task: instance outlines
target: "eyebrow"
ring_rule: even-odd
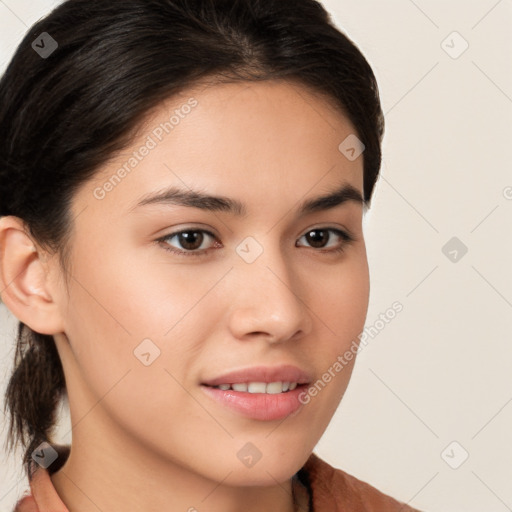
[[[208,211],[217,212],[224,212],[239,216],[246,216],[247,210],[243,203],[235,199],[224,196],[210,195],[203,192],[191,190],[187,190],[172,186],[160,192],[142,197],[136,205],[131,211],[142,206],[153,204],[174,205],[197,208]],[[298,207],[297,211],[299,215],[304,215],[331,209],[348,202],[354,202],[364,206],[365,202],[359,190],[346,182],[339,188],[325,195],[303,201]]]

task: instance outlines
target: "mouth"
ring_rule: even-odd
[[[206,386],[225,391],[231,390],[239,392],[257,394],[255,393],[268,394],[277,394],[286,393],[294,390],[300,385],[296,382],[281,382],[272,382],[268,383],[262,382],[255,382],[235,383],[229,384],[227,383],[214,386]]]
[[[250,419],[265,421],[281,420],[289,416],[297,414],[305,404],[301,399],[302,396],[312,381],[312,375],[293,365],[283,365],[278,367],[253,367],[231,372],[203,382],[200,387],[203,391],[213,402],[215,406]]]
[[[285,386],[281,385],[281,391],[271,393],[260,391],[264,388],[259,389],[252,387],[252,391],[248,390],[251,383],[246,384],[241,384],[246,391],[238,391],[230,386],[228,389],[221,389],[221,386],[215,386],[201,385],[201,388],[206,395],[213,400],[216,406],[254,420],[267,421],[280,420],[299,412],[305,403],[301,401],[301,396],[307,388],[306,384],[298,385],[292,389],[282,390]]]

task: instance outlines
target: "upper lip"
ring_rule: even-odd
[[[228,372],[222,375],[202,382],[204,384],[210,386],[217,386],[223,384],[229,384],[255,382],[262,382],[266,383],[277,382],[296,382],[299,384],[306,384],[311,382],[311,377],[308,372],[294,365],[283,365],[274,367],[262,366],[257,366]]]

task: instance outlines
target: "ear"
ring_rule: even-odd
[[[0,293],[2,300],[9,310],[21,321],[36,332],[51,335],[63,331],[63,326],[59,308],[52,295],[57,291],[52,289],[48,262],[48,254],[40,249],[32,240],[26,230],[25,225],[20,218],[13,216],[5,216],[0,218]]]

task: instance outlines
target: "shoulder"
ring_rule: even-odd
[[[384,493],[367,483],[339,469],[333,467],[313,453],[298,474],[299,478],[309,487],[312,497],[313,512],[336,511],[349,510],[353,512],[421,512]]]
[[[34,497],[31,495],[21,497],[16,503],[13,512],[38,512],[39,510],[35,501]]]

